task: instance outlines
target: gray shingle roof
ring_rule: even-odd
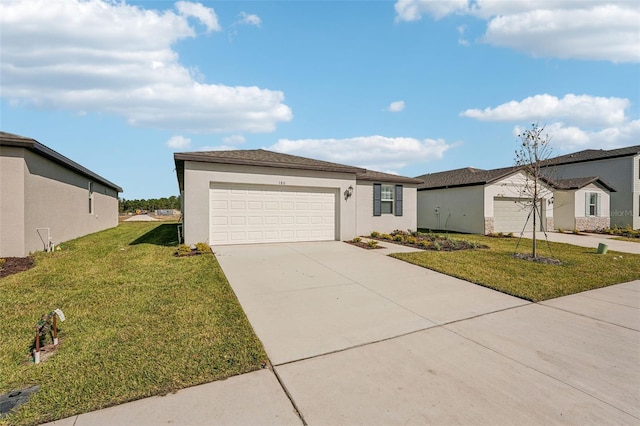
[[[469,167],[465,168],[417,176],[416,178],[424,182],[418,186],[418,190],[447,188],[452,187],[470,186],[487,184],[503,178],[512,174],[520,169],[517,167],[510,167],[488,170],[479,169]]]
[[[106,179],[86,168],[42,144],[34,139],[18,135],[0,131],[0,146],[18,147],[27,149],[79,173],[119,192],[123,192],[123,189],[119,186]]]
[[[420,184],[424,182],[420,179],[407,177],[369,170],[364,171],[356,174],[356,179],[360,181],[388,182],[395,183],[399,183]]]
[[[296,169],[341,172],[353,173],[364,172],[365,169],[334,163],[302,157],[260,149],[250,150],[211,151],[175,153],[173,158],[177,161],[189,161],[226,164],[247,165]]]
[[[598,176],[593,176],[589,177],[574,178],[562,179],[555,179],[553,182],[555,187],[559,189],[571,190],[584,188],[586,186],[593,183],[599,184],[604,187],[611,192],[616,192],[616,190],[609,184]]]
[[[594,149],[585,150],[574,153],[556,157],[547,160],[547,163],[551,165],[559,165],[583,162],[593,161],[620,157],[633,156],[640,154],[640,145],[636,145],[634,146],[609,150],[592,150]]]
[[[394,182],[401,183],[412,183],[417,184],[422,181],[412,178],[372,171],[362,168],[286,154],[260,149],[253,150],[211,151],[174,153],[179,181],[184,168],[184,161],[204,162],[209,163],[244,165],[285,168],[290,169],[354,173],[357,180]]]

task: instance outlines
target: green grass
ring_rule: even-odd
[[[214,256],[210,254],[178,258],[173,256],[177,245],[175,223],[122,223],[115,228],[65,243],[62,251],[36,254],[36,266],[31,270],[0,279],[0,393],[34,384],[42,386],[28,402],[0,422],[18,425],[37,424],[149,396],[169,393],[187,387],[220,379],[258,369],[266,355],[238,302]],[[61,346],[48,360],[36,365],[29,361],[29,349],[34,337],[34,326],[41,315],[60,307],[68,319],[60,325]]]
[[[476,235],[452,235],[452,237],[487,245],[489,249],[466,250],[451,252],[441,252],[427,251],[415,253],[399,253],[392,256],[420,266],[450,275],[512,295],[532,301],[539,301],[610,285],[640,279],[640,255],[621,253],[609,251],[606,255],[598,255],[595,248],[587,248],[558,243],[550,243],[551,251],[545,240],[538,241],[538,255],[562,260],[562,265],[541,264],[513,258],[518,238],[493,238]],[[524,253],[531,252],[531,240],[522,239],[518,251]]]

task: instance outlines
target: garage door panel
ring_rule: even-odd
[[[248,218],[248,224],[251,225],[263,225],[264,223],[264,218],[260,216],[252,216]]]
[[[524,230],[529,232],[533,230],[533,216],[529,217],[530,207],[526,205],[526,199],[504,198],[496,198],[494,201],[494,232],[520,232]]]
[[[276,216],[264,216],[264,224],[267,225],[277,225],[279,222],[279,218]]]
[[[325,188],[293,188],[271,187],[263,185],[233,184],[212,184],[210,191],[210,241],[214,244],[232,244],[264,242],[335,240],[335,214],[336,192]]]

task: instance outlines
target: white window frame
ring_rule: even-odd
[[[601,194],[594,192],[587,192],[585,199],[585,212],[587,217],[599,217],[601,213]]]
[[[393,185],[381,184],[381,214],[394,214],[394,209],[393,211],[394,203],[394,193],[395,187]]]

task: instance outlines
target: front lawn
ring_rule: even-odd
[[[179,389],[259,369],[266,356],[261,346],[214,256],[209,254],[176,258],[176,224],[136,222],[120,224],[115,228],[64,243],[61,251],[35,254],[36,266],[30,270],[0,279],[0,393],[40,384],[40,390],[33,395],[28,403],[0,421],[12,425],[37,424],[145,397],[173,392]],[[57,307],[63,310],[67,320],[59,325],[61,342],[58,350],[47,360],[36,365],[30,361],[29,348],[34,338],[34,326],[41,316]]]
[[[539,301],[610,285],[640,279],[640,255],[629,254],[609,251],[606,255],[598,255],[595,248],[587,248],[558,243],[550,243],[551,252],[545,240],[538,241],[538,255],[558,259],[563,263],[559,265],[542,264],[514,258],[513,256],[518,238],[495,238],[477,235],[449,235],[453,237],[485,245],[490,249],[445,252],[441,251],[428,251],[412,253],[399,253],[390,255],[402,260],[475,283],[512,295],[533,301]],[[517,252],[531,252],[532,240],[522,239]]]

